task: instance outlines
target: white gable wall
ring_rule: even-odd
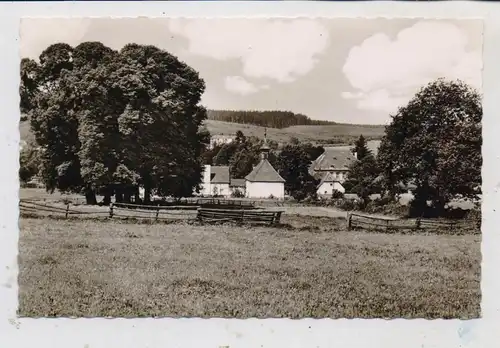
[[[325,182],[321,184],[317,190],[317,194],[320,195],[332,195],[333,191],[334,190],[341,191],[339,192],[345,193],[345,188],[338,182]]]
[[[284,183],[280,182],[251,182],[246,179],[246,197],[251,198],[268,198],[271,196],[278,199],[283,199],[285,194],[284,191]]]
[[[205,165],[203,171],[203,178],[202,182],[200,186],[200,194],[204,196],[208,196],[212,194],[211,179],[211,166],[209,165]]]
[[[229,196],[231,192],[230,189],[229,184],[222,184],[216,183],[218,184],[212,183],[211,186],[211,190],[210,195]]]

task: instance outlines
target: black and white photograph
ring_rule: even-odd
[[[476,19],[388,18],[147,18],[23,18],[20,26],[19,269],[19,316],[34,318],[58,317],[193,318],[253,318],[472,319],[481,317],[481,286],[482,120],[483,20]]]

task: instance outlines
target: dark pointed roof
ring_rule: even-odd
[[[211,179],[211,183],[216,184],[229,184],[230,182],[229,166],[213,166],[209,169],[211,169],[211,174],[212,178]]]
[[[262,159],[257,166],[255,166],[251,173],[246,176],[245,179],[251,182],[286,182],[273,167],[268,161],[267,159]]]

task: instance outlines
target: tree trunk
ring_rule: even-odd
[[[139,190],[139,187],[136,187],[134,191],[134,203],[136,204],[140,204],[141,202]]]
[[[439,216],[444,216],[445,214],[446,199],[442,197],[438,197],[433,203],[433,206],[438,217]]]
[[[126,189],[123,196],[124,203],[129,203],[130,205],[131,201],[131,195],[132,197],[130,190],[128,189]]]
[[[89,188],[88,187],[85,191],[86,204],[89,205],[96,205],[97,203],[97,201],[95,191]]]
[[[106,192],[103,199],[103,205],[109,205],[111,202],[111,194],[108,192]]]
[[[144,190],[144,203],[146,204],[151,203],[151,191],[152,191],[150,186],[149,185],[145,185]]]
[[[115,199],[117,203],[123,203],[123,190],[120,188],[116,188],[115,193]]]

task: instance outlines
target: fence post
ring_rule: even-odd
[[[113,203],[110,203],[109,208],[109,217],[112,218],[113,218]]]
[[[66,211],[65,216],[66,220],[68,218],[69,210],[69,202],[66,207]]]
[[[158,219],[160,209],[160,205],[158,204],[157,203],[157,208],[156,212],[155,221],[159,220]]]
[[[352,214],[350,213],[348,213],[348,227],[347,225],[348,230],[351,230],[352,228]]]
[[[386,221],[386,231],[390,230],[389,229],[390,220],[388,218]]]
[[[421,219],[419,216],[416,220],[416,229],[420,229],[421,227]]]

